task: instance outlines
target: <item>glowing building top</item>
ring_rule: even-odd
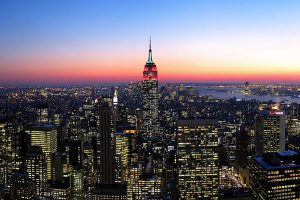
[[[148,59],[144,68],[143,75],[143,80],[157,80],[157,69],[155,63],[154,64],[152,56],[151,41],[151,37],[150,39],[150,43],[149,48]]]

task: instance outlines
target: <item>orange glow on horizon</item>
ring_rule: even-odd
[[[111,81],[116,82],[141,81],[143,76],[143,70],[146,57],[142,53],[139,60],[124,56],[119,59],[115,59],[111,57],[104,59],[93,56],[84,55],[77,57],[58,57],[55,59],[48,57],[44,57],[20,59],[13,61],[1,61],[0,66],[3,69],[0,75],[1,82],[25,82],[27,81],[34,82],[99,82],[103,81],[107,82]],[[232,66],[228,63],[205,62],[205,67],[192,61],[192,59],[187,61],[181,58],[175,59],[169,58],[161,59],[154,59],[158,72],[158,80],[164,82],[168,81],[181,82],[211,82],[216,81],[220,82],[224,81],[229,82],[257,81],[266,82],[277,82],[281,81],[290,82],[300,82],[300,69],[293,67],[282,67],[258,65],[251,66],[251,64],[245,65],[240,65],[236,64]]]

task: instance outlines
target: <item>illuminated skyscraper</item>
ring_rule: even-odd
[[[199,199],[203,198],[214,199],[218,199],[218,127],[218,121],[211,119],[193,119],[191,120],[178,120],[177,153],[178,175],[178,183],[179,199]]]
[[[48,109],[49,109],[47,104],[43,103],[39,104],[38,104],[36,109],[37,115],[37,122],[40,123],[47,123],[48,121]]]
[[[116,176],[117,182],[123,182],[123,183],[128,180],[127,179],[128,169],[130,161],[130,133],[117,133],[115,134],[116,144],[116,158],[117,174]]]
[[[250,183],[252,187],[253,191],[253,199],[258,200],[281,199],[286,199],[293,200],[300,199],[300,154],[293,151],[282,151],[280,152],[272,152],[266,153],[261,156],[254,156],[252,159],[252,164],[250,174]]]
[[[52,153],[56,152],[57,148],[57,132],[56,127],[54,124],[44,123],[42,124],[33,124],[27,131],[31,138],[31,145],[34,146],[41,146],[42,150],[42,151],[45,155],[47,166],[47,177],[49,181],[52,178],[51,173],[51,168],[52,163],[51,161]]]
[[[73,170],[71,180],[71,186],[73,195],[73,199],[80,200],[84,199],[84,183],[83,170]]]
[[[255,146],[255,150],[257,155],[261,155],[263,153],[281,151],[285,150],[285,111],[275,110],[263,110],[258,116],[256,119],[256,123]]]
[[[0,122],[0,184],[4,184],[2,185],[8,184],[9,180],[9,176],[11,175],[12,166],[11,165],[11,133],[8,129],[8,126],[6,122]]]
[[[149,137],[153,136],[159,133],[158,114],[158,82],[157,69],[155,64],[152,59],[151,39],[150,43],[148,59],[145,66],[144,65],[143,78],[142,86],[143,102],[143,121],[141,129],[142,134]]]
[[[45,195],[47,187],[47,168],[45,156],[40,146],[32,146],[26,156],[26,170],[28,174],[30,179],[34,182],[35,194],[40,197],[45,197]]]

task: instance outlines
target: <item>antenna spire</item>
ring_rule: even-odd
[[[150,34],[150,39],[149,48],[148,59],[147,63],[153,63],[152,56],[151,42],[151,36]]]

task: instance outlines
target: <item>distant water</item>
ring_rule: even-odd
[[[289,96],[282,96],[262,95],[261,96],[255,95],[246,95],[242,93],[240,89],[228,88],[209,88],[206,86],[200,86],[198,87],[199,93],[199,95],[202,96],[210,95],[216,98],[223,99],[228,99],[236,97],[237,99],[241,99],[250,100],[255,99],[261,102],[264,101],[268,101],[272,100],[274,102],[280,102],[284,101],[285,103],[289,103],[289,104],[293,102],[298,103],[300,104],[300,98],[293,98]]]

